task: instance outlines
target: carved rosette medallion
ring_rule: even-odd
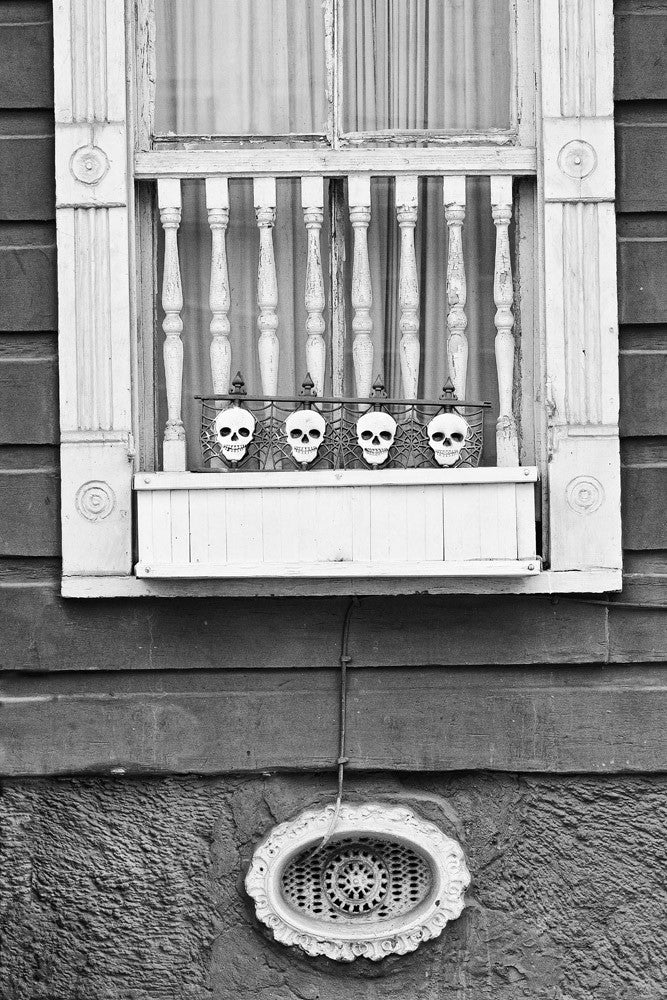
[[[578,476],[568,484],[566,494],[568,504],[573,511],[580,514],[589,514],[595,512],[601,505],[604,499],[604,490],[601,483],[595,478],[591,476]]]
[[[105,152],[99,147],[91,144],[80,147],[72,154],[70,162],[70,170],[74,178],[80,182],[91,186],[99,183],[106,175],[110,168],[109,160]]]
[[[558,155],[558,164],[560,169],[566,176],[576,179],[583,179],[591,174],[597,166],[597,155],[593,146],[588,141],[576,139],[566,143],[561,149]]]
[[[75,500],[76,508],[81,515],[88,520],[94,522],[107,518],[115,507],[116,499],[113,489],[106,483],[102,481],[90,481],[85,483],[78,489]]]
[[[461,846],[437,827],[403,806],[370,803],[341,805],[332,833],[330,828],[335,815],[335,806],[305,811],[291,821],[273,828],[257,846],[245,882],[247,893],[253,898],[258,919],[270,928],[276,940],[288,946],[297,946],[309,955],[349,962],[361,957],[377,961],[389,955],[413,952],[422,942],[439,936],[448,922],[459,917],[464,907],[464,892],[471,879]]]

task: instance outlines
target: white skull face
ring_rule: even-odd
[[[285,422],[285,436],[296,462],[303,464],[310,464],[316,457],[319,448],[324,438],[326,422],[320,413],[313,410],[305,409],[291,412]]]
[[[447,412],[435,416],[429,423],[427,429],[430,446],[434,453],[437,463],[442,466],[452,466],[457,462],[464,444],[470,433],[469,423],[457,413]]]
[[[394,442],[397,427],[396,422],[390,414],[382,411],[370,411],[363,415],[357,422],[357,441],[363,452],[364,459],[371,465],[382,465],[387,459],[389,450]]]
[[[223,455],[229,462],[238,462],[245,456],[247,449],[253,438],[256,422],[255,417],[248,411],[238,406],[233,405],[218,413],[214,423],[215,435]]]

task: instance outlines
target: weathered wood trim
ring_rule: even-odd
[[[517,176],[535,174],[537,160],[535,148],[484,146],[457,147],[432,149],[299,149],[254,149],[150,151],[135,153],[135,175],[137,179],[153,179],[162,177],[257,176],[304,176],[309,174],[333,176],[346,176],[351,173],[369,173],[375,175],[424,174],[439,175],[450,173],[471,175],[508,174]]]
[[[416,485],[449,484],[520,483],[537,481],[537,467],[526,466],[511,468],[483,467],[478,468],[371,470],[330,470],[295,472],[236,472],[223,479],[217,474],[159,472],[138,474],[134,477],[134,488],[139,491],[170,490],[192,490],[265,488],[302,488],[306,485],[320,487],[331,486]]]
[[[216,773],[295,769],[333,772],[338,751],[338,671],[175,672],[167,675],[121,674],[60,675],[50,678],[3,675],[3,728],[0,737],[0,775],[9,777],[69,774]],[[667,769],[667,740],[663,721],[667,707],[667,668],[661,666],[639,672],[630,668],[488,669],[353,670],[349,671],[347,749],[350,770],[407,770],[434,771],[484,769],[500,771],[618,773]]]
[[[544,251],[543,292],[543,323],[546,367],[543,393],[549,430],[549,512],[548,563],[556,571],[621,568],[621,550],[617,299],[615,246],[613,112],[613,0],[553,0],[540,7],[541,74],[540,95],[542,154],[539,165],[538,186],[542,201],[541,226]]]
[[[111,597],[204,597],[215,596],[238,597],[265,597],[351,595],[448,594],[534,594],[607,593],[620,590],[623,582],[622,571],[618,569],[562,572],[543,571],[539,575],[501,579],[413,577],[373,578],[348,578],[319,580],[309,578],[276,580],[221,579],[205,580],[148,580],[131,577],[62,577],[61,596],[76,598]]]
[[[63,568],[67,574],[129,573],[131,569],[131,483],[133,447],[131,428],[130,231],[127,162],[127,118],[125,72],[125,0],[101,0],[92,5],[83,0],[55,0],[54,7],[57,238],[58,242],[59,338]]]

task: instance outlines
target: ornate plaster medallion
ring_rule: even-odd
[[[256,849],[246,879],[246,890],[254,900],[257,916],[282,944],[298,946],[309,955],[322,955],[345,962],[361,957],[377,961],[391,954],[403,954],[415,950],[421,942],[438,936],[448,922],[460,916],[470,877],[460,845],[434,825],[403,806],[368,803],[341,806],[333,835],[321,851],[318,846],[329,830],[335,806],[309,811],[272,829]]]

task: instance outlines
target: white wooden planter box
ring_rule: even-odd
[[[445,469],[382,471],[336,471],[289,473],[158,473],[135,475],[138,522],[138,549],[137,576],[146,578],[455,576],[529,576],[541,571],[536,552],[535,499],[536,467],[513,468]]]

